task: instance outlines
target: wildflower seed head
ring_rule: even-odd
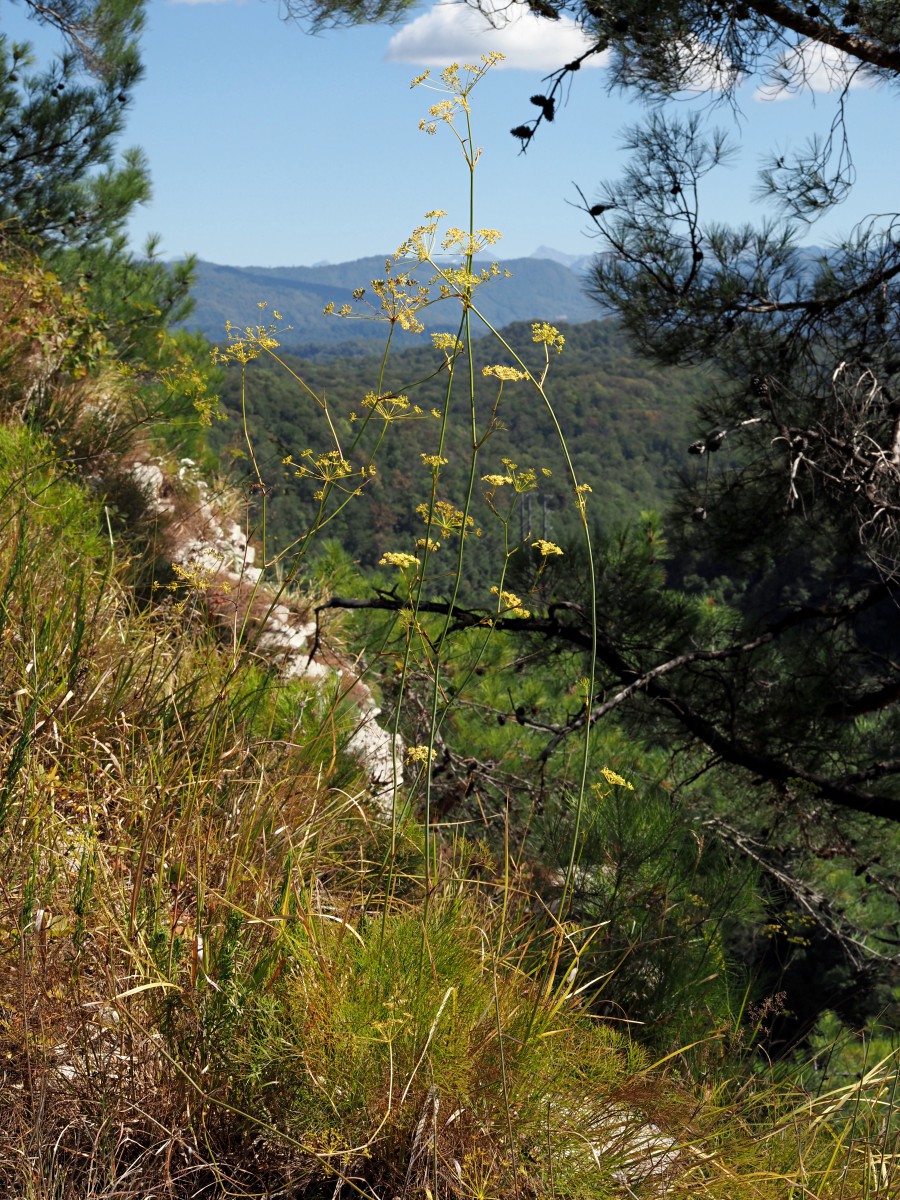
[[[226,332],[229,344],[224,348],[216,347],[210,357],[214,364],[226,364],[230,362],[237,362],[244,364],[257,358],[264,351],[270,351],[278,348],[279,344],[274,335],[278,328],[273,324],[266,326],[246,327],[241,330],[226,321]]]
[[[449,252],[457,250],[462,254],[468,256],[477,254],[487,246],[496,244],[502,237],[502,233],[495,229],[479,229],[472,233],[457,227],[448,228],[442,241],[442,250]],[[494,273],[499,273],[499,268]]]
[[[451,125],[456,115],[456,105],[453,99],[447,99],[434,105],[429,108],[428,113],[433,122],[443,121]]]
[[[396,420],[411,406],[408,396],[392,393],[375,394],[370,392],[365,395],[363,402],[364,407],[372,409],[386,421]]]
[[[464,348],[461,342],[455,335],[448,332],[436,332],[431,334],[433,344],[436,349],[442,352],[448,357],[454,357],[462,353]]]

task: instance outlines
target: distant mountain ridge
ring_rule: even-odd
[[[353,290],[363,287],[371,297],[371,280],[384,277],[386,256],[370,256],[352,261],[288,267],[238,267],[199,261],[192,293],[196,309],[183,324],[220,344],[226,340],[226,321],[237,327],[267,325],[278,311],[279,341],[285,349],[309,355],[319,348],[324,354],[331,346],[356,344],[360,351],[386,336],[384,321],[360,318],[371,312],[364,303],[353,303]],[[478,291],[477,306],[495,329],[520,321],[544,320],[579,325],[609,315],[609,310],[586,294],[587,275],[595,254],[573,255],[541,245],[532,256],[499,261],[512,278],[495,277]],[[428,332],[455,328],[459,310],[437,303],[419,313]],[[828,252],[818,245],[798,247],[811,275]],[[333,302],[336,309],[348,303],[361,317],[352,319],[322,315],[326,305]],[[395,341],[410,345],[418,336],[395,330]],[[423,284],[431,273],[427,266],[420,272]],[[491,256],[480,256],[479,263],[491,262]]]
[[[350,304],[363,315],[370,311],[364,304],[353,304],[353,289],[370,289],[371,280],[385,276],[385,256],[373,256],[349,262],[291,267],[236,267],[200,261],[192,293],[196,307],[184,324],[189,329],[200,331],[215,342],[224,342],[226,321],[237,327],[267,325],[274,310],[282,316],[280,341],[287,348],[334,344],[357,339],[384,339],[386,326],[380,321],[323,316],[327,304]],[[603,313],[597,303],[586,296],[583,271],[591,258],[563,255],[543,247],[535,256],[500,262],[512,277],[498,277],[483,286],[478,293],[478,307],[491,324],[498,328],[520,320],[544,320],[577,324],[597,319]],[[458,310],[438,303],[420,313],[428,331],[448,329],[458,320]],[[427,266],[421,273],[425,283],[430,272]],[[415,335],[402,335],[402,341],[412,341]],[[557,261],[551,254],[570,261]]]
[[[560,251],[548,246],[541,245],[529,258],[545,259],[560,263],[579,275],[586,275],[596,255],[593,253],[576,255]]]

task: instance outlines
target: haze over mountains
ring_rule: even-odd
[[[216,342],[224,342],[226,321],[237,327],[267,325],[276,311],[281,315],[279,340],[286,347],[326,346],[357,339],[384,340],[386,329],[383,321],[322,316],[326,305],[352,303],[354,289],[369,288],[372,280],[385,277],[385,256],[374,256],[350,262],[291,267],[235,267],[199,261],[193,295],[197,306],[185,324]],[[585,292],[585,274],[592,256],[570,256],[543,246],[530,257],[499,261],[512,277],[496,277],[479,290],[477,302],[486,319],[497,329],[518,320],[538,319],[576,324],[597,319],[603,311]],[[420,314],[428,331],[455,328],[459,308],[436,303]],[[353,306],[362,316],[373,315],[364,302]],[[422,282],[427,282],[431,270],[422,270]],[[398,331],[404,341],[415,339]]]

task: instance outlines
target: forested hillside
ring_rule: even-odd
[[[696,430],[693,404],[715,386],[712,377],[702,372],[660,371],[634,354],[616,323],[595,321],[575,326],[561,325],[566,347],[552,373],[555,415],[569,438],[576,474],[593,487],[593,505],[600,528],[610,532],[636,519],[642,510],[665,508],[680,475],[688,473],[694,461],[687,451]],[[270,554],[289,546],[309,525],[317,506],[309,480],[298,479],[286,457],[297,459],[309,447],[321,452],[321,411],[291,373],[266,357],[249,364],[244,380],[238,366],[228,370],[220,395],[226,420],[215,424],[210,435],[224,462],[234,459],[232,478],[254,483],[242,419],[245,414],[253,453],[266,486],[266,534]],[[372,569],[386,550],[411,548],[422,529],[412,498],[427,498],[430,478],[421,457],[435,452],[439,430],[431,411],[442,407],[448,376],[436,370],[434,349],[420,337],[420,347],[400,349],[391,356],[381,389],[402,394],[416,384],[414,398],[423,415],[404,424],[402,435],[386,438],[378,450],[378,473],[365,484],[362,496],[329,525],[328,531],[362,567]],[[571,484],[550,413],[543,405],[509,391],[512,403],[504,403],[496,424],[479,453],[480,475],[501,472],[503,458],[513,458],[519,466],[550,471],[516,514],[516,534],[560,540],[572,535]],[[385,429],[374,420],[358,438],[365,398],[380,367],[379,357],[336,353],[311,360],[287,354],[282,359],[328,407],[348,456],[359,465],[368,459]],[[503,546],[498,524],[483,496],[490,488],[479,480],[472,513],[484,536],[471,550],[465,574],[469,586],[486,579]],[[471,453],[464,426],[454,422],[443,452],[448,461],[443,473],[450,497],[465,495]],[[484,337],[472,345],[477,369],[494,362],[511,364],[508,354]],[[530,325],[506,327],[503,334],[512,345],[530,345]],[[254,493],[250,519],[259,530],[261,498]],[[524,359],[535,366],[538,350],[532,344]],[[699,486],[705,486],[705,463]]]

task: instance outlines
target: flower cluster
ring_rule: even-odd
[[[481,284],[501,275],[509,277],[510,273],[503,269],[495,262],[477,272],[471,271],[466,266],[441,268],[431,281],[438,284],[441,298],[446,299],[455,296],[469,296]]]
[[[395,566],[403,570],[411,568],[420,565],[420,561],[416,556],[403,552],[394,552],[390,551],[384,553],[379,561],[379,565],[386,566]]]
[[[424,453],[420,454],[424,465],[430,467],[435,474],[441,466],[447,465],[448,459],[438,455],[431,455]]]
[[[578,484],[574,489],[576,502],[581,513],[584,514],[586,507],[586,495],[592,492],[591,486],[586,483]]]
[[[490,365],[482,368],[482,375],[498,378],[502,382],[510,382],[528,379],[528,372],[526,371],[503,365]]]
[[[313,450],[308,448],[301,453],[300,458],[308,461],[296,464],[290,454],[281,461],[286,465],[295,467],[294,476],[301,479],[313,479],[324,485],[313,494],[316,500],[324,499],[326,488],[336,484],[341,485],[346,492],[360,494],[360,486],[355,484],[349,488],[345,486],[345,480],[358,477],[360,485],[376,475],[375,464],[365,465],[356,470],[339,450],[327,451],[316,456]]]
[[[428,746],[413,746],[408,748],[406,754],[407,761],[410,763],[417,763],[428,764],[433,761],[436,755],[434,749],[429,747]]]
[[[506,470],[506,474],[489,474],[482,477],[482,481],[488,483],[493,487],[511,485],[518,494],[535,489],[537,485],[537,473],[534,467],[519,469],[517,464],[506,458],[501,460]],[[542,472],[546,477],[551,473],[547,470],[542,468]]]
[[[409,271],[393,272],[393,262],[388,258],[385,265],[385,278],[371,280],[371,289],[378,302],[377,306],[368,299],[364,288],[358,288],[353,293],[354,303],[364,303],[371,311],[367,319],[385,320],[409,332],[423,332],[424,326],[416,314],[431,302],[429,287],[416,280]],[[352,304],[343,304],[337,309],[333,301],[324,308],[325,315],[337,315],[343,317],[355,317],[361,315],[355,313]],[[405,243],[398,252],[398,257],[404,256]]]
[[[445,210],[434,210],[425,214],[425,224],[416,227],[411,234],[397,249],[394,257],[398,260],[412,258],[421,263],[430,260],[434,248],[439,219],[447,215]]]
[[[375,412],[384,420],[388,422],[403,418],[417,417],[422,416],[422,409],[417,405],[411,405],[409,399],[406,395],[390,392],[378,394],[371,392],[364,397],[363,406]],[[351,414],[351,420],[356,420],[356,414]]]
[[[463,344],[457,336],[448,332],[433,332],[431,336],[434,348],[443,353],[448,363],[465,352]]]
[[[529,610],[525,608],[522,600],[514,593],[495,587],[490,588],[492,594],[498,597],[498,614],[505,616],[527,618],[531,615]]]
[[[481,56],[481,64],[464,64],[462,68],[467,78],[461,78],[459,64],[455,63],[444,69],[440,75],[440,84],[433,81],[430,70],[426,70],[411,81],[410,87],[423,86],[448,93],[448,98],[428,108],[428,116],[420,121],[419,129],[431,135],[436,132],[437,124],[443,122],[452,127],[458,111],[469,112],[469,95],[474,87],[490,68],[503,60],[505,55],[495,51]]]
[[[464,257],[475,256],[487,246],[498,244],[502,237],[502,233],[496,229],[488,228],[479,228],[472,233],[457,227],[450,227],[446,230],[442,243],[442,250],[447,251],[458,250]]]
[[[473,532],[474,522],[473,518],[446,501],[436,500],[433,507],[426,503],[418,505],[415,510],[427,524],[433,524],[437,526],[442,536],[446,538],[454,534],[466,534]],[[477,535],[481,531],[474,530]]]
[[[260,326],[248,326],[240,329],[227,320],[226,325],[226,335],[228,342],[227,346],[214,348],[211,357],[214,364],[226,364],[233,362],[244,364],[257,358],[264,351],[269,351],[279,348],[279,343],[274,335],[278,331],[276,325]],[[276,318],[281,315],[275,312]]]
[[[607,767],[602,767],[601,772],[609,785],[623,787],[630,791],[634,791],[633,785],[627,781],[619,774]]]
[[[533,322],[532,327],[532,341],[538,344],[544,344],[549,348],[555,348],[556,352],[560,353],[565,343],[565,339],[558,329],[546,322]]]

